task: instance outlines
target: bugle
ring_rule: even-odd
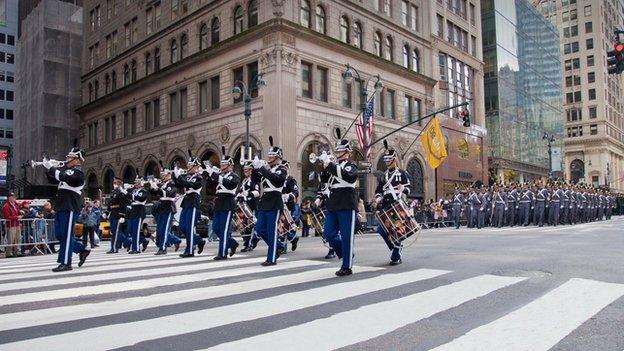
[[[53,159],[49,160],[48,161],[53,164],[51,165],[54,167],[62,167],[64,166],[66,162],[65,161],[51,160]],[[37,166],[42,166],[45,161],[38,162],[33,160],[30,161],[30,165],[33,169],[34,168]]]
[[[314,153],[310,153],[308,159],[311,164],[314,164],[318,162],[319,160],[319,155],[317,155]],[[333,154],[329,154],[329,158],[330,162],[334,162],[335,161],[335,157]]]

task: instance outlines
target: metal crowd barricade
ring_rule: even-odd
[[[58,243],[54,233],[54,219],[32,218],[27,219],[21,219],[16,221],[12,221],[5,219],[0,219],[0,252],[12,251],[16,246],[22,255],[26,250],[30,250],[31,255],[35,253],[42,254],[46,252],[52,252],[50,245]],[[8,242],[11,237],[13,242]],[[13,235],[17,237],[14,240]]]

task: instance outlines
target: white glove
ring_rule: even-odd
[[[124,217],[120,217],[118,222],[119,224],[123,224],[125,222],[125,218]]]
[[[288,202],[289,198],[289,194],[282,194],[282,198],[283,202]]]
[[[219,168],[215,166],[213,166],[212,169],[212,174],[217,173],[215,174],[220,174],[221,172],[220,168]]]
[[[330,158],[328,153],[325,151],[324,151],[318,156],[318,160],[319,160],[323,163],[324,167],[328,167],[327,166],[330,162]]]
[[[208,174],[211,178],[212,176],[214,171],[213,167],[208,167],[205,170]]]
[[[320,207],[322,202],[321,199],[317,199],[319,198],[315,199],[314,203],[317,208]]]
[[[176,176],[174,177],[179,177],[183,172],[183,170],[179,168],[174,168],[173,173]]]
[[[263,162],[257,156],[253,159],[252,164],[252,165],[254,169],[258,169],[262,167],[263,166]]]
[[[44,159],[42,163],[43,166],[47,169],[49,169],[53,167],[53,166],[52,162],[48,159]]]

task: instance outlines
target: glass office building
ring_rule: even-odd
[[[500,181],[527,181],[548,174],[549,163],[547,142],[543,138],[545,132],[554,136],[556,141],[552,144],[554,156],[562,153],[564,121],[561,64],[558,30],[526,0],[483,0],[482,7],[483,58],[485,63],[484,74],[486,124],[488,132],[490,176]],[[553,172],[561,169],[561,161],[553,157]]]

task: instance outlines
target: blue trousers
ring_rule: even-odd
[[[391,251],[391,255],[390,259],[393,261],[397,261],[401,259],[402,255],[402,249],[403,247],[401,243],[397,245],[390,240],[388,235],[381,225],[377,227],[377,233],[382,237],[387,246]]]
[[[129,218],[128,221],[128,233],[131,237],[131,251],[139,252],[139,247],[143,242],[148,240],[141,236],[141,227],[143,220],[142,218]]]
[[[217,235],[219,239],[218,256],[226,257],[229,248],[238,246],[238,243],[232,238],[231,233],[231,229],[232,211],[214,211],[213,215],[212,228]]]
[[[338,211],[327,211],[324,227],[324,236],[326,240],[336,253],[338,257],[342,259],[342,269],[351,269],[353,264],[353,260],[352,256],[355,224],[356,218],[356,210],[340,210]]]
[[[195,227],[200,218],[200,210],[197,208],[183,208],[180,215],[180,223],[179,228],[181,232],[185,235],[186,243],[185,254],[194,254],[194,246],[202,240],[200,236],[195,233]]]
[[[169,247],[173,245],[181,243],[181,239],[173,234],[173,233],[169,231],[167,234],[166,241],[166,246]]]
[[[505,204],[500,203],[496,203],[495,205],[494,222],[493,224],[492,222],[492,226],[502,227],[505,210]]]
[[[534,224],[539,226],[543,226],[544,219],[545,215],[545,203],[542,201],[537,201],[535,205],[534,212]]]
[[[452,208],[452,220],[456,228],[459,228],[460,224],[460,218],[461,206],[459,205],[453,205]]]
[[[262,211],[260,210],[256,212],[257,217],[256,230],[257,235],[264,240],[268,247],[267,258],[267,262],[276,262],[276,253],[278,249],[283,249],[283,245],[277,238],[277,229],[279,218],[280,210]]]
[[[550,206],[549,217],[549,221],[550,225],[552,225],[556,226],[559,224],[560,208],[560,203],[558,202],[552,202]]]
[[[72,253],[79,254],[85,250],[85,246],[80,242],[75,239],[74,232],[75,224],[80,212],[66,211],[60,211],[55,214],[55,221],[54,225],[56,238],[60,241],[57,262],[60,264],[71,265]]]
[[[128,226],[119,223],[119,218],[115,217],[111,217],[110,220],[111,247],[111,251],[118,251],[122,246],[127,247],[131,245],[131,240],[126,236],[125,229]]]
[[[478,206],[473,206],[470,211],[469,221],[468,223],[468,227],[472,228],[476,226],[480,228],[478,218],[479,214],[480,210],[479,212],[480,207]]]
[[[171,221],[173,217],[172,213],[164,213],[158,215],[156,219],[156,239],[158,246],[159,250],[165,250],[167,246],[169,229],[170,229]]]
[[[530,211],[530,206],[531,206],[530,202],[521,202],[519,206],[520,206],[519,219],[519,224],[521,224],[525,226],[527,226],[530,221],[530,215],[529,217]]]

